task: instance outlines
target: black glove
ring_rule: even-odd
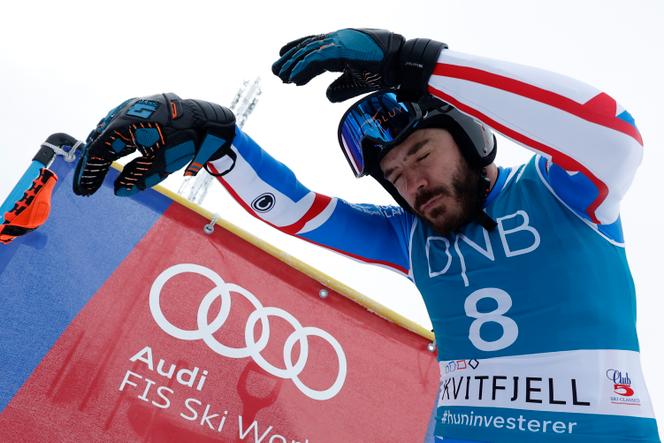
[[[326,71],[343,72],[327,89],[327,97],[332,102],[339,102],[355,96],[375,90],[397,88],[401,99],[412,101],[416,101],[426,93],[428,79],[433,71],[441,50],[447,48],[446,44],[427,39],[418,39],[406,40],[401,35],[378,29],[344,29],[327,34],[304,37],[286,44],[280,51],[281,58],[271,66],[273,73],[281,78],[283,82],[304,85],[316,76]]]
[[[195,175],[209,161],[229,155],[235,163],[235,155],[230,146],[235,135],[235,117],[230,110],[217,104],[199,100],[181,99],[172,92],[140,98],[129,99],[114,109],[100,121],[97,127],[88,137],[85,148],[77,166],[73,184],[74,192],[79,195],[91,195],[100,187],[112,162],[137,150],[142,154],[127,164],[115,182],[115,195],[127,196],[158,184],[170,174],[187,165],[184,175]]]

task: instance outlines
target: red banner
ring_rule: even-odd
[[[99,289],[63,333],[0,415],[0,435],[3,441],[127,441],[192,442],[196,441],[299,442],[422,442],[433,407],[439,373],[434,353],[428,352],[426,339],[370,312],[365,307],[328,288],[219,226],[211,236],[203,233],[204,218],[175,203],[163,214]],[[327,297],[320,297],[320,289],[328,290]]]

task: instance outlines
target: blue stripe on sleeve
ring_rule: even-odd
[[[598,191],[594,184],[582,173],[578,173],[571,175],[565,170],[559,166],[552,163],[547,171],[546,165],[547,161],[545,158],[541,157],[537,166],[542,174],[556,194],[566,204],[579,216],[591,223],[590,217],[585,210],[597,197]],[[624,239],[620,216],[616,221],[610,224],[600,225],[595,225],[599,232],[610,239],[619,243],[623,243]]]
[[[409,257],[408,253],[410,229],[414,220],[413,216],[405,212],[402,208],[390,206],[380,206],[364,204],[350,204],[342,200],[338,200],[335,210],[327,221],[318,228],[301,236],[316,243],[334,248],[357,258],[372,262],[384,263],[398,268],[403,272],[408,273],[409,267]]]
[[[237,149],[241,156],[252,166],[255,171],[260,171],[260,178],[274,188],[294,201],[298,201],[311,191],[299,183],[290,169],[272,157],[266,152],[252,139],[238,128],[232,145]],[[265,167],[264,162],[269,162],[268,167]]]

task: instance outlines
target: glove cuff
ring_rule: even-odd
[[[399,63],[401,84],[398,93],[399,99],[414,102],[419,100],[427,91],[428,81],[436,65],[440,52],[448,47],[445,43],[427,39],[418,38],[405,41],[399,55]]]

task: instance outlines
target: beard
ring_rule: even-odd
[[[445,236],[457,232],[465,225],[475,219],[483,208],[483,191],[486,182],[481,171],[470,168],[464,159],[458,166],[452,177],[450,186],[441,185],[423,190],[417,194],[414,204],[415,211],[423,218],[430,223],[437,232]],[[421,212],[421,206],[431,199],[438,196],[442,197],[433,207],[428,209],[428,216]],[[453,206],[448,203],[450,199],[457,204]]]

